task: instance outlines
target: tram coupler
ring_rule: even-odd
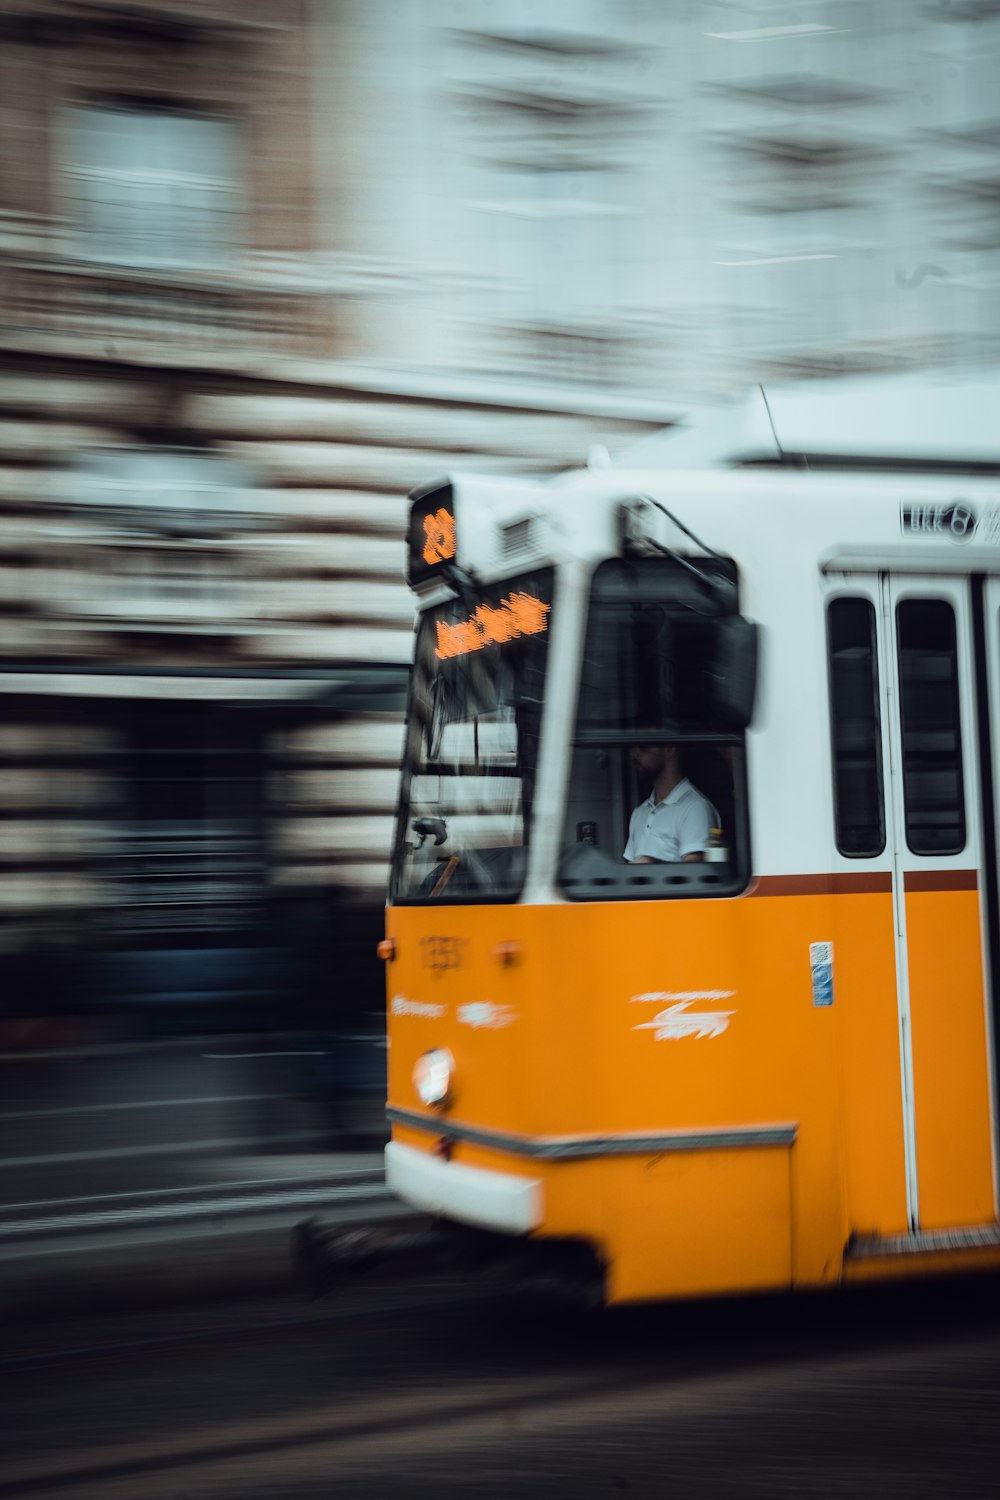
[[[352,1277],[358,1277],[399,1261],[410,1267],[425,1269],[443,1265],[454,1258],[455,1248],[451,1237],[438,1223],[417,1227],[384,1225],[346,1227],[327,1224],[317,1218],[310,1218],[295,1226],[292,1233],[291,1258],[293,1280],[308,1301],[315,1300]]]
[[[389,1267],[411,1271],[448,1270],[458,1275],[474,1275],[488,1285],[523,1291],[532,1289],[589,1308],[604,1303],[604,1272],[593,1248],[580,1241],[542,1240],[483,1231],[440,1219],[415,1225],[334,1226],[314,1217],[296,1224],[292,1234],[291,1261],[294,1283],[310,1302],[356,1278]]]

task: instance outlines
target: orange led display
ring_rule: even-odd
[[[425,515],[423,521],[425,536],[422,555],[424,562],[430,565],[451,560],[455,557],[456,545],[455,518],[448,510],[441,508],[434,513]]]
[[[537,635],[546,631],[551,606],[531,594],[522,592],[512,592],[495,607],[485,604],[479,605],[468,619],[450,624],[443,621],[437,621],[437,642],[435,654],[440,660],[449,659],[480,650],[489,645],[500,644],[528,635]]]

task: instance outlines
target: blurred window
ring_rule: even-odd
[[[167,519],[174,528],[180,515],[197,530],[207,516],[214,526],[225,512],[245,512],[245,496],[253,481],[249,469],[216,453],[178,448],[149,448],[145,449],[95,450],[79,454],[74,467],[73,502],[127,507],[135,521],[144,513],[153,525],[158,519]]]
[[[152,448],[132,451],[95,451],[79,455],[68,478],[68,492],[75,506],[99,508],[106,528],[98,566],[91,565],[81,580],[83,587],[62,602],[75,613],[116,618],[121,627],[130,628],[140,622],[156,628],[187,623],[192,629],[225,631],[253,604],[245,588],[244,553],[231,542],[234,532],[244,532],[248,524],[246,507],[250,476],[240,465],[211,453]]]
[[[480,264],[493,271],[498,314],[521,324],[555,327],[606,320],[613,312],[621,282],[624,214],[621,173],[607,170],[539,167],[488,171],[471,196],[470,207],[479,219]]]
[[[703,66],[713,84],[748,86],[765,92],[769,84],[795,80],[809,84],[838,77],[876,86],[881,82],[877,66],[884,57],[882,29],[873,13],[881,9],[864,0],[800,0],[792,7],[784,0],[721,0],[706,7],[698,28],[704,37]]]
[[[830,207],[794,212],[779,211],[734,216],[730,224],[731,239],[718,258],[728,296],[747,319],[747,339],[752,346],[770,347],[814,345],[821,349],[855,338],[861,330],[863,267],[872,235],[865,211]]]
[[[122,707],[119,799],[121,812],[110,871],[116,924],[123,933],[162,935],[230,930],[254,922],[264,890],[263,759],[260,721],[213,704],[162,704],[135,701]]]
[[[237,180],[235,127],[224,120],[149,107],[72,107],[65,113],[63,155],[73,221],[83,235],[83,251],[110,261],[138,265],[184,265],[215,268],[227,262],[237,238]]]
[[[485,4],[481,0],[471,7],[471,14],[480,25],[525,42],[553,46],[561,42],[568,47],[588,39],[611,39],[631,36],[632,18],[629,7],[621,5],[614,0],[575,0],[568,6],[564,0],[490,0]]]
[[[985,7],[978,16],[972,11],[964,15],[957,6],[951,14],[942,9],[941,19],[928,25],[925,44],[931,55],[930,70],[934,85],[927,96],[934,123],[945,129],[976,135],[988,131],[990,140],[1000,121],[1000,102],[997,95],[997,70],[1000,65],[1000,15],[990,14]]]

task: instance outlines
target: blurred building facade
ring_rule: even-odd
[[[633,0],[26,0],[0,12],[0,326],[0,946],[9,1012],[59,1007],[87,970],[89,993],[150,986],[151,967],[188,998],[212,992],[224,967],[236,995],[267,971],[251,954],[264,941],[321,953],[336,914],[378,913],[390,836],[413,610],[401,579],[406,490],[454,465],[542,473],[580,462],[594,442],[615,449],[672,419],[686,402],[766,377],[995,361],[1000,337],[996,73],[1000,2],[834,1],[663,4]]]
[[[372,95],[359,116],[333,78],[359,40],[348,13],[289,0],[190,0],[164,5],[31,0],[2,12],[4,202],[0,211],[0,693],[0,972],[7,1016],[126,1005],[154,994],[186,1011],[231,1000],[234,1025],[327,970],[332,994],[352,981],[337,938],[374,963],[398,766],[413,609],[401,577],[407,489],[457,462],[549,470],[580,459],[593,435],[608,442],[648,429],[650,417],[611,397],[580,408],[534,389],[497,391],[379,360],[368,331],[374,315],[404,326],[423,289],[404,256],[391,266],[364,242],[364,216],[380,186],[351,155],[379,127],[380,101]]]
[[[993,0],[658,0],[319,0],[315,59],[321,78],[320,178],[329,187],[320,232],[329,247],[341,205],[350,204],[345,230],[373,277],[364,320],[364,348],[375,357],[521,379],[579,382],[679,403],[766,378],[997,363],[1000,322],[996,192],[1000,163],[1000,115],[995,86],[1000,60],[1000,4]]]

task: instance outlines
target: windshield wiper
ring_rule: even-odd
[[[685,557],[647,534],[643,540],[655,550],[669,558],[696,578],[729,612],[735,608],[736,590],[733,580],[705,572]],[[648,495],[641,495],[641,500],[657,509],[680,531],[708,556],[722,563],[726,561],[720,554],[706,544],[688,527],[665,506]]]

